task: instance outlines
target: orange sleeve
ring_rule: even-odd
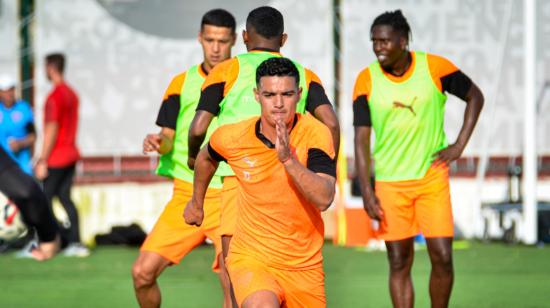
[[[317,83],[322,86],[322,83],[319,77],[312,71],[310,69],[304,68],[305,70],[305,74],[306,84],[309,89],[310,84],[313,82]]]
[[[371,80],[370,71],[368,67],[361,71],[356,79],[353,95],[353,100],[355,103],[355,100],[359,97],[363,95],[367,97],[367,99],[369,99],[371,88]]]
[[[312,119],[314,124],[313,125],[313,129],[310,130],[311,134],[310,135],[312,142],[309,148],[316,148],[326,153],[331,159],[335,159],[335,151],[333,143],[333,139],[331,137],[331,133],[327,126],[322,123],[316,119]]]
[[[209,142],[209,147],[214,150],[214,151],[225,159],[227,159],[227,145],[230,141],[228,134],[229,130],[228,125],[224,125],[217,128],[210,137]],[[212,153],[211,154],[212,157]]]
[[[176,75],[172,80],[169,85],[164,94],[163,101],[163,102],[167,100],[170,96],[174,95],[178,95],[179,96],[185,79],[186,73],[187,72],[183,72],[183,73]]]
[[[205,90],[209,86],[217,84],[224,83],[224,96],[226,96],[230,89],[231,89],[237,78],[239,73],[239,63],[237,58],[231,58],[217,65],[211,70],[203,84],[201,90]]]
[[[452,62],[445,58],[440,56],[431,54],[427,54],[427,59],[430,72],[432,79],[434,83],[441,92],[442,88],[441,78],[446,76],[459,70]]]

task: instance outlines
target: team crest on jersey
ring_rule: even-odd
[[[18,111],[14,111],[11,115],[12,121],[15,123],[20,122],[23,118],[23,116],[22,112]]]
[[[257,159],[255,159],[253,160],[248,157],[244,157],[243,160],[249,167],[255,167],[256,161],[257,163]]]

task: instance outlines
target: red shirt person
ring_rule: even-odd
[[[56,53],[46,56],[46,73],[48,78],[54,86],[46,101],[44,119],[44,134],[42,150],[35,167],[35,173],[37,178],[44,181],[44,191],[51,204],[53,197],[57,196],[66,211],[70,223],[67,232],[62,232],[63,242],[68,244],[64,255],[84,257],[89,255],[88,249],[80,243],[79,220],[77,210],[71,198],[71,191],[75,170],[76,163],[80,156],[76,144],[76,136],[78,124],[78,98],[75,92],[65,83],[63,75],[65,64],[65,58],[63,54]]]

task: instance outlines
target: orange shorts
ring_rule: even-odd
[[[390,182],[376,181],[375,192],[384,211],[384,218],[381,223],[378,234],[382,240],[393,241],[409,238],[421,233],[426,237],[450,237],[454,236],[453,227],[453,220],[449,184],[449,173],[448,166],[442,164],[437,166],[432,165],[422,179],[405,181]]]
[[[254,258],[237,254],[230,253],[227,259],[227,267],[233,286],[237,302],[241,306],[247,297],[256,292],[262,290],[266,290],[274,292],[278,298],[282,307],[306,307],[311,308],[322,307],[326,307],[326,301],[324,281],[324,272],[322,267],[304,270],[286,270],[270,267]]]
[[[158,254],[175,264],[179,263],[181,259],[196,247],[203,243],[207,237],[213,241],[215,247],[216,255],[212,267],[214,271],[219,270],[218,257],[221,252],[221,239],[218,235],[220,212],[221,189],[208,189],[206,195],[204,203],[204,221],[200,227],[192,226],[185,223],[183,216],[184,209],[187,203],[191,198],[193,190],[192,184],[181,180],[175,179],[172,199],[168,203],[156,223],[153,229],[147,237],[141,248],[141,251],[153,252]]]
[[[237,178],[234,176],[229,176],[223,178],[223,186],[221,194],[221,213],[219,233],[220,236],[233,236],[236,227],[237,213],[237,203],[238,188],[239,184]]]

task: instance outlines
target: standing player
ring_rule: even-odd
[[[284,58],[271,58],[261,63],[257,70],[255,96],[261,107],[261,115],[236,123],[222,126],[211,136],[208,146],[202,149],[196,161],[193,196],[184,213],[186,222],[198,225],[202,224],[204,197],[207,187],[220,161],[226,161],[234,171],[239,183],[240,192],[237,198],[239,216],[227,259],[228,268],[233,284],[237,301],[240,307],[326,307],[321,250],[324,238],[324,228],[320,212],[326,210],[333,201],[335,190],[335,155],[330,130],[310,115],[296,114],[296,107],[302,94],[298,70],[291,60]]]
[[[452,258],[453,221],[450,200],[448,165],[460,157],[473,131],[483,105],[483,95],[477,86],[464,73],[443,57],[416,51],[408,51],[410,28],[401,10],[387,12],[377,17],[371,27],[371,39],[377,60],[360,73],[355,83],[354,98],[355,154],[365,209],[371,218],[380,221],[379,235],[386,241],[390,271],[390,292],[394,307],[412,307],[414,302],[413,286],[410,273],[413,261],[413,237],[420,232],[425,236],[432,266],[430,281],[430,294],[433,307],[448,307],[454,277]],[[467,103],[462,127],[456,141],[448,146],[443,126],[445,101],[447,97],[445,93],[451,93]],[[370,141],[371,127],[376,135],[374,152],[376,188],[375,194],[370,185],[369,173],[370,161]]]
[[[252,10],[247,17],[246,29],[243,33],[243,39],[248,52],[237,56],[218,65],[209,75],[204,84],[196,114],[189,131],[189,166],[193,168],[195,158],[205,138],[206,132],[213,118],[217,116],[219,125],[233,123],[260,114],[260,106],[255,102],[254,93],[256,69],[264,60],[275,57],[281,57],[280,50],[288,37],[284,32],[284,22],[282,14],[273,7],[264,6]],[[318,76],[311,71],[296,63],[300,76],[300,86],[304,90],[298,103],[296,111],[300,113],[309,112],[329,127],[333,141],[337,149],[339,142],[339,124],[335,113]],[[222,236],[223,254],[227,255],[230,240],[235,228],[237,210],[235,204],[238,184],[235,175],[227,165],[221,164],[219,174],[223,175],[222,206],[222,211],[220,232]]]
[[[54,87],[48,96],[45,106],[44,119],[44,138],[41,152],[35,166],[35,174],[38,179],[44,181],[44,191],[51,205],[52,200],[56,195],[68,215],[70,225],[64,238],[68,245],[63,252],[67,256],[86,257],[91,253],[80,241],[79,220],[77,209],[71,197],[71,190],[75,173],[76,163],[80,157],[79,151],[76,145],[76,140],[78,124],[78,115],[79,101],[75,92],[65,81],[64,77],[65,61],[65,55],[58,53],[46,55],[45,68],[48,80],[52,82]]]
[[[16,84],[14,79],[6,75],[0,77],[0,144],[14,159],[23,170],[28,174],[32,175],[32,155],[31,151],[36,139],[34,120],[32,109],[28,102],[20,99],[16,99],[15,88]]]
[[[45,195],[39,186],[30,175],[26,174],[9,156],[1,146],[0,148],[0,187],[0,191],[8,197],[17,206],[21,213],[23,220],[28,227],[35,229],[38,237],[38,246],[31,250],[31,256],[38,261],[43,261],[51,258],[58,252],[60,245],[59,230],[48,201]]]
[[[201,86],[205,78],[215,65],[229,58],[236,38],[235,30],[236,24],[234,17],[227,11],[220,9],[215,9],[208,12],[203,16],[198,39],[203,51],[203,63],[193,66],[173,79],[165,94],[156,123],[161,129],[160,133],[147,135],[143,143],[143,153],[155,151],[162,154],[157,173],[174,179],[174,193],[142,247],[139,255],[133,266],[132,274],[136,296],[141,307],[159,307],[161,302],[161,294],[157,282],[158,277],[168,265],[178,263],[188,253],[203,242],[207,236],[213,241],[216,248],[216,258],[213,265],[215,271],[220,270],[220,277],[224,291],[224,306],[229,307],[231,300],[229,293],[229,281],[221,256],[221,240],[217,232],[220,218],[221,180],[218,176],[214,177],[206,195],[206,221],[200,229],[185,224],[181,217],[185,204],[191,198],[192,192],[193,171],[187,167],[187,139],[188,129],[196,109],[200,94]]]

